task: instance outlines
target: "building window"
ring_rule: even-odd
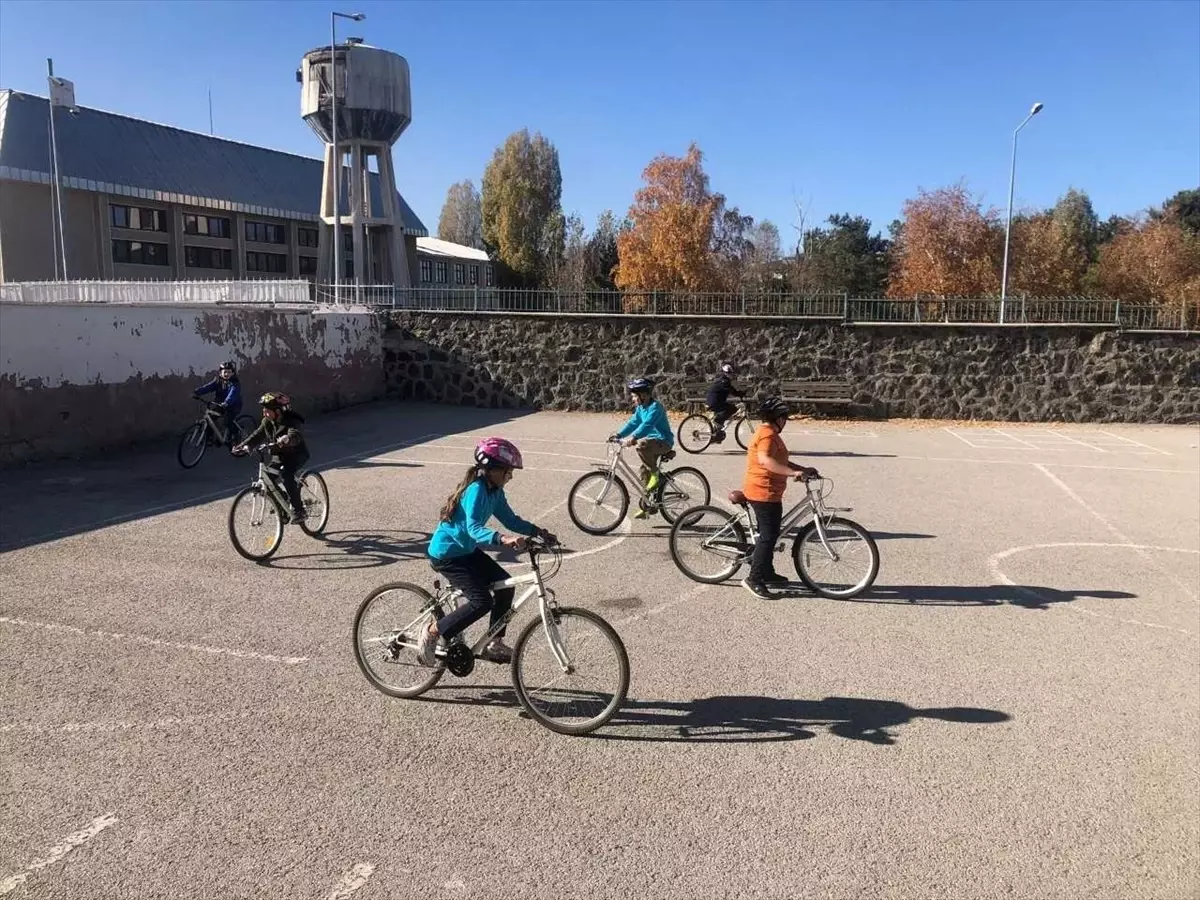
[[[492,266],[489,265],[485,267],[485,280],[486,286],[491,287],[493,284],[493,271]]]
[[[474,286],[478,284],[479,267],[476,265],[471,265],[469,271],[469,283]]]
[[[302,247],[318,248],[319,244],[319,230],[315,228],[298,227],[298,245]]]
[[[113,227],[134,230],[143,230],[163,232],[167,231],[165,211],[156,209],[135,207],[120,205],[110,205],[111,223]]]
[[[165,243],[156,243],[115,239],[112,243],[112,254],[114,263],[160,266],[169,266],[168,247]]]
[[[248,251],[246,255],[246,268],[248,272],[254,272],[276,274],[287,274],[287,256],[282,254]]]
[[[251,221],[245,221],[245,239],[250,242],[276,244],[285,244],[285,239],[284,229],[282,225],[270,223]]]
[[[456,285],[464,285],[464,274],[465,268],[462,263],[456,263],[454,267],[454,277]]]
[[[436,266],[436,282],[443,284],[447,282],[447,273],[448,269],[446,261],[437,261]]]
[[[317,272],[318,258],[309,256],[298,256],[298,274],[302,276],[315,276]]]
[[[184,224],[184,230],[186,234],[205,236],[219,238],[229,238],[231,234],[231,223],[229,218],[192,214],[185,214],[183,218]]]
[[[427,259],[420,259],[420,279],[421,283],[428,283],[432,282],[432,262]]]
[[[185,265],[190,268],[199,268],[228,270],[232,268],[232,253],[229,249],[194,246],[185,246]]]

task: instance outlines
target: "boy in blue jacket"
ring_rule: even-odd
[[[214,402],[219,404],[223,413],[226,433],[226,443],[232,446],[237,442],[234,429],[237,415],[241,413],[243,404],[240,384],[233,361],[223,361],[219,367],[218,376],[195,390],[192,396],[199,398],[208,393],[214,394]]]
[[[636,404],[634,413],[627,423],[612,437],[624,442],[626,446],[637,446],[637,451],[642,462],[641,475],[648,491],[654,490],[659,483],[658,464],[661,457],[673,448],[674,439],[665,408],[652,397],[653,382],[645,378],[637,378],[629,382],[627,386]],[[645,518],[644,510],[636,517]]]

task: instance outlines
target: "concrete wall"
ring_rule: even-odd
[[[181,431],[197,415],[198,405],[189,399],[191,391],[212,377],[219,362],[229,357],[237,361],[248,412],[256,416],[255,399],[267,389],[288,391],[302,415],[376,399],[384,392],[380,322],[371,314],[286,312],[251,309],[60,304],[34,305],[0,303],[0,463],[47,456],[83,453]]]
[[[55,249],[51,185],[0,180],[0,281],[13,282],[55,279],[54,257]],[[69,265],[68,278],[73,279],[100,279],[104,273],[100,232],[101,211],[107,216],[107,208],[102,210],[101,195],[68,189],[62,191],[64,219],[66,223],[65,239]]]
[[[683,382],[710,379],[721,361],[733,360],[747,373],[744,379],[754,390],[772,390],[785,379],[851,380],[857,387],[856,414],[984,420],[1200,423],[1200,337],[1194,334],[1114,332],[1082,327],[881,327],[765,320],[679,319],[609,316],[561,318],[534,315],[397,313],[385,338],[384,355],[389,393],[400,398],[483,406],[589,410],[627,409],[624,385],[631,375],[648,375],[659,383],[659,396],[674,408],[683,408]]]

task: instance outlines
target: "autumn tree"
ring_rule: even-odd
[[[986,209],[960,184],[930,192],[921,191],[916,198],[906,202],[903,208],[904,219],[889,278],[888,295],[894,297],[980,297],[997,293],[1000,279],[1000,264],[1003,248],[1003,229],[995,209]]]
[[[510,135],[496,150],[484,173],[481,206],[483,239],[515,281],[523,285],[537,284],[557,267],[562,246],[563,226],[561,203],[562,181],[558,153],[553,144],[538,132],[531,136],[527,128]]]
[[[1097,289],[1106,296],[1133,302],[1157,302],[1169,305],[1195,304],[1200,296],[1200,235],[1192,234],[1179,224],[1161,218],[1147,223],[1141,228],[1119,235],[1101,249],[1095,277]]]
[[[586,290],[589,286],[587,234],[582,220],[575,212],[564,219],[563,255],[561,264],[552,285],[561,290],[579,291]]]
[[[439,218],[437,232],[437,238],[478,249],[483,249],[481,201],[480,195],[470,180],[464,180],[449,187]]]
[[[1181,227],[1184,231],[1193,235],[1200,235],[1200,189],[1192,189],[1179,192],[1164,203],[1161,209],[1150,211],[1151,220],[1161,220],[1174,223]]]
[[[618,240],[622,227],[619,227],[612,212],[606,209],[599,217],[595,228],[586,245],[586,270],[590,287],[602,289],[615,289],[613,278],[619,261],[618,250]]]
[[[631,227],[617,237],[619,261],[614,278],[615,285],[623,290],[698,291],[710,288],[713,282],[712,249],[716,214],[723,209],[723,198],[710,192],[708,178],[703,169],[701,150],[693,143],[684,157],[658,156],[643,171],[644,185],[636,194],[628,215]]]

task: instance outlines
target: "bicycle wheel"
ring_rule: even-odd
[[[700,454],[711,444],[714,433],[713,424],[707,416],[700,414],[694,414],[685,418],[678,427],[677,434],[679,445],[682,449],[691,454]]]
[[[260,562],[270,558],[278,549],[283,539],[283,511],[274,497],[258,486],[252,485],[239,492],[235,497],[228,515],[228,529],[232,544],[239,554],[249,560]]]
[[[519,637],[513,651],[512,676],[517,697],[530,716],[547,728],[558,733],[574,735],[586,734],[604,725],[624,702],[629,684],[630,670],[626,650],[618,634],[602,617],[587,609],[562,607],[550,610],[549,619],[569,666],[565,673],[550,644],[551,639],[540,616],[529,622]]]
[[[327,525],[329,514],[329,496],[327,486],[321,473],[308,470],[299,481],[302,502],[307,516],[300,524],[301,529],[310,536],[319,535]]]
[[[177,459],[181,466],[186,469],[192,468],[200,462],[207,448],[207,425],[205,421],[195,422],[181,436],[177,450]]]
[[[720,583],[734,576],[752,550],[739,518],[723,509],[713,506],[699,506],[683,512],[673,526],[669,536],[669,549],[671,557],[681,572],[694,581],[710,584]]]
[[[735,430],[735,438],[739,446],[744,450],[748,450],[755,431],[755,427],[749,419],[743,417],[738,420]]]
[[[414,698],[433,687],[445,673],[445,663],[440,661],[433,667],[422,666],[417,660],[417,642],[422,628],[427,629],[432,616],[440,617],[442,611],[437,607],[434,597],[421,587],[409,583],[397,582],[380,586],[363,600],[354,617],[352,632],[355,658],[364,676],[379,691],[393,697]]]
[[[260,421],[247,414],[240,414],[235,419],[235,429],[236,433],[231,437],[234,444],[240,443],[258,427]]]
[[[584,475],[576,481],[570,490],[568,500],[568,512],[575,525],[588,534],[597,535],[607,534],[614,530],[625,517],[630,501],[629,493],[621,479],[606,472],[595,471]]]
[[[672,525],[683,511],[692,507],[707,505],[711,499],[711,491],[708,481],[700,470],[690,467],[681,467],[662,474],[663,481],[658,500],[660,509],[665,520]]]
[[[793,542],[792,554],[797,573],[806,586],[821,596],[832,599],[846,599],[854,597],[866,590],[873,584],[878,572],[880,561],[877,545],[870,533],[860,525],[848,519],[831,518],[823,525],[828,551],[817,533],[815,521],[811,521],[802,529]],[[831,549],[836,557],[829,555]]]

